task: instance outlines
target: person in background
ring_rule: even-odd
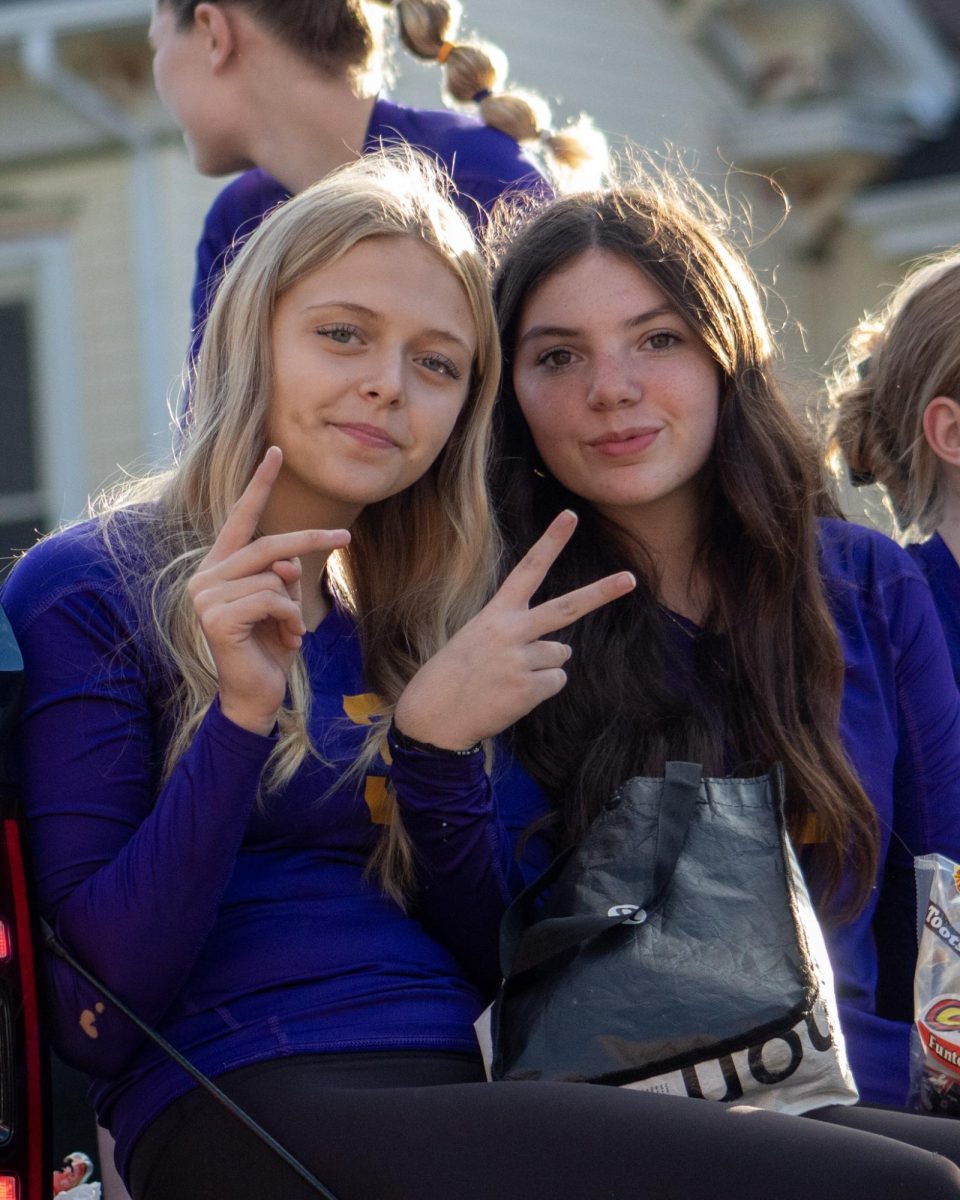
[[[705,775],[751,775],[782,763],[787,785],[787,817],[826,930],[850,1061],[863,1101],[899,1107],[906,1101],[912,1008],[902,1000],[910,989],[916,955],[912,856],[932,851],[960,857],[960,702],[928,588],[911,558],[885,536],[839,519],[813,439],[792,415],[776,385],[774,347],[753,276],[728,237],[725,214],[691,183],[665,175],[656,184],[556,199],[505,232],[494,290],[505,362],[492,491],[503,521],[510,565],[547,515],[567,506],[579,513],[578,529],[539,595],[549,598],[626,561],[639,579],[630,601],[596,611],[564,634],[573,651],[566,689],[525,716],[511,738],[514,752],[553,802],[552,827],[560,845],[576,841],[622,782],[634,775],[661,775],[667,761],[702,762]],[[945,1127],[930,1119],[857,1108],[830,1111],[830,1118],[890,1132],[906,1120],[905,1138],[944,1135]],[[878,992],[878,955],[900,982],[896,1001]]]
[[[197,266],[192,298],[196,349],[210,303],[229,256],[272,208],[342,164],[390,143],[404,142],[434,158],[454,180],[456,201],[476,228],[500,195],[549,190],[538,162],[541,156],[557,180],[586,180],[605,168],[606,152],[602,137],[587,122],[554,131],[548,106],[531,92],[505,88],[506,58],[494,45],[456,38],[461,9],[457,0],[211,0],[155,0],[150,32],[158,94],[182,128],[197,170],[209,176],[243,172],[220,193],[208,213],[197,250]],[[393,25],[410,54],[441,66],[446,93],[463,111],[413,109],[394,103],[383,95],[388,32]]]
[[[887,497],[908,550],[928,580],[946,636],[955,678],[960,681],[960,386],[960,256],[956,249],[916,265],[877,313],[866,317],[851,333],[829,391],[835,411],[831,442],[855,485],[879,484]]]

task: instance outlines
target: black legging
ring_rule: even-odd
[[[960,1122],[877,1109],[823,1109],[811,1120],[767,1112],[735,1110],[719,1103],[573,1083],[449,1083],[442,1080],[475,1078],[476,1066],[456,1056],[354,1055],[335,1058],[300,1057],[257,1064],[219,1076],[218,1083],[311,1170],[341,1200],[697,1200],[847,1200],[858,1195],[874,1200],[937,1200],[960,1197]],[[162,1113],[137,1143],[130,1168],[133,1200],[229,1200],[241,1196],[303,1200],[316,1195],[205,1092],[191,1091]],[[418,1086],[370,1086],[396,1077]],[[356,1064],[369,1056],[370,1075],[357,1074]],[[337,1061],[344,1063],[346,1087],[336,1078]]]

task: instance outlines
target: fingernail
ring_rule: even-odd
[[[566,658],[568,660],[572,657],[573,651],[572,647],[568,644],[566,648],[567,651]]]
[[[630,572],[622,572],[616,576],[616,582],[618,586],[629,587],[636,587],[636,578],[634,574]]]

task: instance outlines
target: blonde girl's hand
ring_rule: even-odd
[[[567,682],[564,667],[572,652],[565,643],[543,639],[597,608],[630,592],[637,585],[634,576],[627,571],[612,575],[531,608],[530,602],[578,523],[575,514],[567,510],[559,515],[506,579],[494,598],[418,671],[400,697],[395,713],[396,728],[408,737],[446,749],[465,749],[504,730],[545,700],[559,692]]]
[[[283,461],[278,447],[271,447],[233,508],[211,548],[188,583],[188,591],[217,669],[220,704],[224,715],[245,729],[267,735],[272,729],[286,693],[287,677],[306,631],[302,617],[300,556],[345,546],[350,541],[347,530],[305,530],[258,537],[257,529]]]

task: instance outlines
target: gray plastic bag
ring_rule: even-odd
[[[826,947],[782,818],[782,771],[751,779],[703,779],[698,765],[671,763],[663,779],[635,778],[625,783],[594,823],[581,845],[561,858],[511,906],[503,925],[501,952],[505,981],[492,1010],[492,1079],[578,1080],[729,1101],[792,1112],[858,1099],[842,1041]]]

